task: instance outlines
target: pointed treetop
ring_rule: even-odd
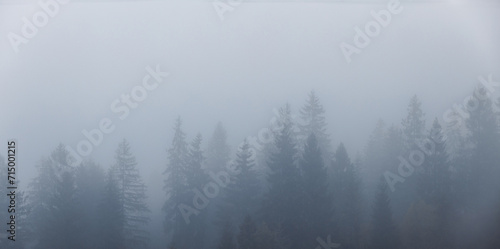
[[[186,135],[182,129],[182,120],[180,116],[176,119],[174,126],[174,132],[175,130],[173,141],[172,139],[172,144],[170,149],[168,150],[171,155],[176,154],[179,156],[187,152],[187,148]]]
[[[415,142],[423,138],[424,138],[425,128],[425,121],[424,114],[421,108],[421,103],[416,94],[411,99],[407,109],[408,113],[406,118],[402,120],[403,134],[407,143],[406,145],[408,149],[409,148],[414,145]]]
[[[323,136],[326,132],[326,123],[324,115],[325,112],[323,107],[319,100],[314,91],[311,91],[308,96],[308,99],[306,103],[300,111],[301,117],[304,123],[302,124],[303,128],[306,128],[308,133],[315,133],[316,136]],[[306,134],[307,137],[310,134]]]

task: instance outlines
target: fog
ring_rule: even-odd
[[[180,117],[188,145],[199,133],[202,137],[201,148],[208,161],[214,129],[220,121],[226,132],[230,159],[226,163],[233,166],[240,145],[246,137],[254,154],[263,195],[272,185],[268,180],[270,154],[275,153],[274,142],[263,142],[262,135],[269,129],[278,132],[287,118],[279,111],[289,103],[294,131],[303,132],[300,112],[313,92],[323,107],[329,147],[322,147],[323,137],[316,135],[323,152],[325,169],[328,174],[328,191],[335,195],[335,171],[337,148],[342,143],[360,178],[359,224],[366,224],[366,235],[374,231],[371,217],[376,180],[387,171],[398,172],[398,155],[407,158],[412,146],[398,154],[387,152],[391,162],[370,171],[369,142],[380,119],[402,131],[412,97],[417,96],[425,121],[424,132],[426,137],[436,117],[446,134],[452,130],[448,113],[467,104],[466,99],[485,88],[484,81],[500,82],[500,4],[496,1],[231,1],[61,1],[0,1],[0,95],[1,116],[0,141],[16,141],[16,178],[20,191],[25,191],[27,207],[36,204],[30,184],[38,179],[39,169],[61,143],[81,160],[69,166],[70,170],[90,160],[100,165],[105,173],[115,162],[115,152],[123,139],[127,140],[141,178],[147,189],[148,223],[149,248],[166,248],[176,241],[175,233],[166,233],[162,224],[166,214],[161,208],[167,201],[165,186],[171,161],[168,151],[173,147],[176,120]],[[461,224],[445,230],[453,234],[450,244],[414,244],[419,248],[499,248],[493,235],[469,235],[474,231],[487,231],[500,236],[500,223],[490,224],[485,221],[499,219],[499,204],[500,188],[494,180],[470,177],[465,183],[456,173],[459,162],[469,162],[466,172],[474,172],[475,158],[499,154],[498,83],[487,89],[496,124],[494,135],[482,135],[493,139],[484,146],[494,152],[476,151],[464,142],[456,146],[473,151],[452,150],[450,135],[445,139],[451,178],[460,186],[475,186],[470,181],[486,181],[489,187],[474,199],[464,197],[454,184],[454,196],[462,197],[452,203],[459,215],[470,211],[471,215],[453,219]],[[388,190],[391,200],[393,217],[401,242],[384,248],[411,248],[403,230],[412,208],[419,205],[417,171],[407,181],[396,183],[394,191]],[[292,241],[285,221],[282,248],[315,247],[318,237],[326,242],[328,236],[339,242],[341,248],[377,248],[369,235],[346,239],[341,219],[334,218],[337,227],[321,234],[310,234],[313,243]],[[25,213],[29,234],[18,227],[19,240],[12,242],[5,231],[1,233],[0,248],[67,248],[67,244],[42,244],[36,229],[31,229],[30,214]],[[226,195],[223,188],[200,213],[206,216],[206,236],[196,248],[231,248],[217,246],[222,226],[213,224],[212,220]],[[482,175],[498,176],[500,157],[490,157]],[[102,134],[84,156],[77,144],[92,144],[85,132],[96,132]],[[307,136],[294,139],[297,151],[294,167],[299,166]],[[275,222],[255,213],[256,224],[267,223],[273,232]],[[367,36],[365,27],[375,21],[379,28],[377,35]],[[181,241],[198,240],[196,236],[177,240],[177,248],[195,248]],[[357,28],[367,37],[361,47],[356,44]],[[373,13],[387,12],[391,16],[379,23]],[[464,120],[461,130],[465,141],[471,137]],[[235,247],[240,224],[233,224]],[[5,144],[0,153],[7,163],[8,150]],[[43,7],[46,2],[56,3],[48,13]],[[44,21],[41,12],[45,13],[47,23],[37,26],[32,23]],[[207,175],[210,169],[206,160],[201,164]],[[345,43],[355,50],[346,54]],[[477,224],[469,231],[464,224]],[[426,234],[415,241],[427,241]],[[109,133],[103,132],[101,126],[108,126]],[[8,222],[8,214],[0,213],[4,219]],[[455,159],[471,154],[469,159]],[[473,200],[476,205],[463,204]],[[34,27],[28,33],[26,25]],[[132,103],[126,104],[130,95]],[[206,182],[199,182],[201,189]]]

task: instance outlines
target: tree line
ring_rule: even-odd
[[[368,248],[378,249],[419,248],[439,249],[454,248],[500,248],[500,99],[495,103],[488,95],[484,87],[478,86],[464,108],[452,111],[446,123],[442,123],[436,118],[428,125],[420,100],[415,96],[410,99],[406,117],[398,124],[387,125],[381,120],[377,123],[364,148],[352,158],[341,141],[334,147],[329,134],[324,108],[316,94],[311,92],[299,113],[300,119],[295,119],[290,104],[280,108],[275,126],[270,129],[270,142],[257,150],[245,138],[232,154],[224,126],[219,122],[206,146],[200,133],[188,142],[181,117],[173,125],[173,138],[166,152],[167,160],[164,164],[164,196],[149,197],[165,199],[161,215],[164,232],[159,244],[172,249],[249,249]],[[18,238],[14,244],[0,237],[0,245],[6,244],[11,248],[112,248],[151,248],[150,220],[159,216],[151,213],[147,203],[146,186],[141,177],[137,161],[127,140],[122,140],[115,151],[115,163],[106,170],[97,163],[88,160],[75,167],[70,166],[68,153],[61,144],[47,157],[40,160],[37,166],[37,175],[26,190],[18,194]],[[2,157],[0,177],[6,179],[6,165]],[[5,210],[1,209],[0,218],[9,218]],[[6,196],[6,186],[1,186],[0,195]],[[0,198],[2,207],[7,199]]]

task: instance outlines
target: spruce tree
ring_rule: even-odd
[[[449,172],[448,156],[447,154],[445,141],[443,139],[443,134],[441,126],[436,118],[435,119],[427,139],[422,148],[427,156],[422,166],[423,172],[418,175],[418,187],[419,197],[423,199],[427,203],[434,203],[443,198],[449,195],[450,181],[449,177],[451,172]]]
[[[119,196],[120,202],[123,208],[124,216],[124,222],[125,248],[132,248],[136,249],[148,247],[149,239],[148,233],[145,228],[146,228],[149,222],[148,212],[150,212],[147,204],[146,187],[142,180],[138,169],[137,168],[137,162],[130,149],[129,143],[125,139],[119,143],[115,156],[116,161],[113,167],[113,172],[116,178],[119,191]]]
[[[417,148],[417,143],[421,140],[425,138],[425,121],[424,114],[421,108],[421,102],[415,94],[411,99],[407,109],[408,113],[406,118],[402,120],[403,133],[404,139],[404,146],[407,153],[416,148]]]
[[[208,171],[214,172],[218,172],[225,169],[226,165],[229,161],[230,157],[230,149],[227,143],[227,133],[224,127],[221,122],[218,122],[206,150],[207,152],[207,160],[206,167]]]
[[[430,155],[428,155],[424,164],[424,173],[420,176],[422,179],[419,186],[423,191],[421,195],[425,202],[434,206],[436,216],[436,232],[433,236],[432,245],[437,248],[452,248],[452,240],[450,231],[452,228],[451,223],[455,218],[455,213],[452,204],[454,200],[452,188],[450,165],[446,148],[446,142],[442,128],[437,119],[435,119],[430,132],[428,142],[433,144],[434,150],[429,149]]]
[[[100,242],[99,236],[101,231],[98,231],[102,221],[99,214],[102,210],[99,205],[103,199],[103,194],[105,189],[106,177],[102,168],[97,164],[91,161],[83,161],[76,169],[76,174],[75,178],[77,189],[77,196],[78,202],[82,211],[82,217],[81,221],[82,231],[81,231],[83,240],[82,244],[84,248],[99,248]]]
[[[300,198],[301,194],[299,185],[301,181],[299,171],[295,163],[296,154],[296,150],[292,135],[292,126],[290,106],[286,105],[285,107],[280,109],[280,121],[283,126],[276,136],[274,142],[275,150],[271,155],[267,164],[269,168],[270,172],[267,178],[269,186],[264,198],[261,209],[261,213],[265,221],[269,223],[274,228],[281,226],[283,229],[283,235],[292,240],[291,245],[297,247],[300,245],[299,241],[302,235],[300,234],[302,222],[300,216],[298,215],[301,211],[297,203],[300,203]]]
[[[493,187],[499,189],[500,185],[493,175],[500,175],[500,167],[498,163],[500,160],[500,136],[497,116],[493,108],[493,104],[491,98],[478,99],[480,98],[473,98],[465,105],[469,115],[465,122],[467,130],[467,141],[470,147],[471,164],[470,174],[473,189],[472,196],[481,193],[486,193]],[[476,89],[476,96],[480,95],[485,97],[487,89],[481,86]]]
[[[375,128],[372,132],[370,136],[367,144],[365,148],[365,157],[364,164],[366,167],[365,172],[366,172],[365,176],[368,177],[377,175],[377,176],[373,181],[375,187],[378,182],[378,177],[385,169],[386,165],[386,156],[385,143],[387,139],[387,130],[386,125],[384,121],[380,119],[377,123]]]
[[[185,175],[188,188],[192,191],[188,193],[186,198],[193,198],[194,194],[193,190],[196,189],[201,191],[204,185],[209,182],[209,178],[202,167],[204,160],[203,152],[201,148],[202,137],[199,133],[190,144],[188,151],[188,155],[185,167]],[[206,210],[198,212],[200,213],[195,216],[190,216],[190,222],[187,226],[186,235],[190,238],[186,242],[186,246],[190,248],[203,248],[206,241],[206,230],[208,229],[207,222],[207,214]]]
[[[50,157],[42,160],[38,166],[38,174],[30,185],[30,219],[36,243],[35,248],[52,248],[56,249],[75,248],[82,248],[80,220],[81,214],[77,198],[76,186],[74,176],[75,169],[70,166],[67,160],[69,154],[61,143],[52,153]]]
[[[301,123],[299,126],[300,131],[299,134],[300,137],[298,142],[300,151],[302,147],[306,142],[310,134],[314,134],[318,141],[318,145],[322,152],[322,157],[325,163],[330,162],[332,158],[333,154],[330,138],[330,136],[327,131],[327,124],[325,116],[325,111],[319,99],[314,91],[311,91],[305,104],[300,111]]]
[[[224,194],[223,199],[218,211],[218,217],[220,225],[230,220],[234,224],[240,224],[246,215],[253,215],[257,210],[261,195],[260,194],[261,187],[258,185],[260,184],[257,173],[254,168],[255,166],[254,157],[250,149],[250,146],[246,138],[243,142],[236,155],[235,163],[233,167],[235,173]]]
[[[179,207],[180,204],[185,203],[191,203],[192,200],[186,196],[192,192],[187,186],[186,171],[186,166],[188,154],[188,147],[185,134],[182,130],[182,122],[179,116],[176,121],[174,127],[174,135],[171,146],[167,151],[168,153],[168,162],[167,167],[164,173],[167,177],[164,181],[164,189],[166,192],[167,199],[162,209],[165,214],[165,219],[163,224],[165,233],[172,238],[171,245],[182,246],[189,239],[185,235],[185,231],[187,224]]]

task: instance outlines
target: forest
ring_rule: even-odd
[[[133,249],[154,248],[187,249],[325,249],[333,248],[358,249],[440,249],[457,248],[500,249],[500,99],[495,99],[488,88],[479,83],[462,107],[451,109],[441,117],[427,117],[418,96],[411,97],[407,104],[407,113],[398,124],[387,124],[381,119],[373,129],[360,153],[350,155],[341,140],[333,143],[322,102],[314,91],[307,94],[303,106],[297,108],[297,116],[289,104],[284,104],[270,126],[255,139],[244,139],[237,147],[228,143],[228,133],[222,123],[218,123],[206,141],[202,134],[186,134],[181,116],[168,128],[174,139],[164,142],[165,160],[154,165],[141,165],[134,155],[134,145],[124,138],[116,147],[113,165],[103,165],[92,160],[85,160],[75,167],[71,166],[65,144],[55,145],[52,153],[41,158],[36,166],[37,174],[26,189],[17,190],[15,242],[9,239],[4,224],[0,233],[0,248],[71,249]],[[164,183],[161,196],[147,196],[148,186],[140,172],[142,167],[162,167]],[[3,224],[9,223],[7,181],[1,180],[0,216]],[[163,226],[162,236],[152,236],[151,222],[161,220]],[[165,200],[160,213],[152,213],[150,199]],[[4,154],[0,161],[0,179],[7,179],[7,161]]]

